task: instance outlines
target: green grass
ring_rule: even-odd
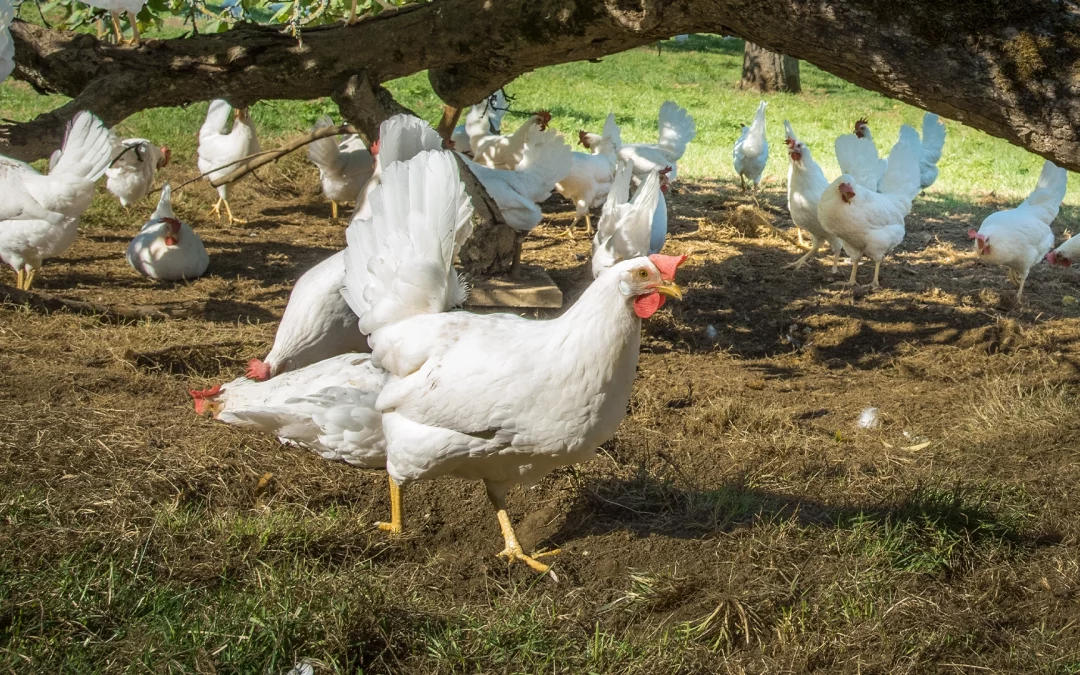
[[[666,41],[660,54],[655,48],[638,49],[606,58],[600,63],[571,63],[525,74],[509,85],[515,111],[527,112],[546,107],[554,114],[552,126],[575,140],[578,128],[598,130],[609,111],[614,111],[626,142],[655,141],[657,112],[662,101],[672,99],[690,110],[699,132],[679,167],[684,178],[718,178],[735,181],[730,152],[743,122],[749,123],[760,97],[735,89],[741,66],[741,41],[701,34],[681,45]],[[797,134],[808,143],[828,176],[839,173],[831,147],[837,135],[850,132],[856,118],[868,115],[880,152],[887,152],[904,122],[921,129],[922,111],[864,90],[803,62],[801,95],[769,94],[768,127],[771,151],[766,173],[772,187],[783,189],[788,164],[783,148],[783,119],[790,120]],[[1043,159],[963,124],[946,120],[948,132],[939,178],[931,190],[947,196],[946,201],[994,191],[999,196],[1023,197],[1034,187]],[[195,135],[206,109],[203,103],[185,109],[154,109],[135,115],[119,126],[124,135],[149,137],[172,146],[177,161],[194,162]],[[271,101],[256,103],[252,113],[265,143],[302,132],[324,111],[336,115],[336,105],[326,99],[317,101]],[[22,121],[63,103],[65,98],[39,96],[26,86],[9,81],[0,86],[0,116]],[[442,110],[423,72],[388,84],[399,101],[434,124]],[[1065,202],[1080,205],[1080,186],[1071,186]],[[508,114],[506,126],[513,129],[521,117]]]

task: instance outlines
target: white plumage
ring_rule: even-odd
[[[70,247],[76,237],[81,216],[92,201],[95,181],[102,176],[113,157],[117,144],[114,136],[95,116],[87,112],[79,112],[68,125],[62,149],[48,175],[41,175],[27,164],[0,156],[0,243],[0,258],[17,272],[17,287],[28,290],[35,273],[45,259],[58,255]]]
[[[501,123],[508,109],[508,101],[503,89],[499,89],[481,102],[471,107],[466,114],[466,119],[472,112],[474,119],[486,115],[489,126],[489,133],[495,135],[501,134]],[[469,134],[465,124],[461,124],[454,128],[451,138],[454,150],[472,155],[472,148]]]
[[[156,146],[146,139],[136,138],[122,141],[119,156],[106,171],[106,188],[116,196],[125,208],[138,201],[142,200],[151,190],[156,171],[166,167],[171,157],[171,152],[168,146]]]
[[[592,154],[573,152],[571,169],[567,176],[556,185],[556,189],[575,205],[575,217],[570,226],[570,232],[583,216],[591,232],[592,226],[588,211],[603,204],[611,187],[615,173],[621,141],[620,129],[616,123],[614,113],[610,113],[606,119],[602,135],[588,134],[583,131],[579,132],[579,141],[587,148],[592,149]]]
[[[158,280],[176,281],[197,279],[205,273],[209,264],[209,257],[201,240],[191,227],[177,219],[171,205],[171,186],[166,182],[162,188],[158,205],[151,218],[129,244],[126,256],[129,263],[140,274]]]
[[[820,166],[815,161],[808,146],[803,142],[798,140],[789,122],[785,120],[786,141],[790,162],[788,176],[788,186],[787,195],[789,212],[795,226],[809,233],[811,237],[811,249],[788,267],[797,269],[803,266],[816,255],[823,242],[828,241],[833,253],[832,272],[837,270],[843,242],[837,237],[827,232],[821,225],[818,215],[818,206],[821,196],[829,186],[829,182]]]
[[[658,119],[658,142],[649,144],[645,143],[622,145],[618,153],[620,158],[632,165],[634,176],[643,180],[650,172],[672,167],[666,178],[672,182],[677,181],[677,164],[685,152],[687,146],[696,136],[695,122],[686,109],[679,106],[672,101],[665,101],[661,106]]]
[[[768,142],[766,136],[766,120],[765,113],[768,104],[765,100],[760,101],[751,125],[742,127],[741,134],[733,149],[733,166],[744,190],[746,178],[750,180],[756,191],[768,159]]]
[[[466,122],[466,128],[469,135],[473,158],[476,163],[492,168],[513,170],[522,159],[526,142],[534,129],[545,131],[552,115],[546,111],[540,111],[530,116],[519,128],[509,135],[501,135],[491,131],[488,113],[477,114],[474,109],[470,109]]]
[[[374,158],[358,135],[350,134],[339,139],[328,137],[317,140],[308,145],[308,157],[319,169],[323,193],[332,202],[332,218],[338,218],[338,202],[354,202],[374,173]],[[333,120],[327,115],[322,115],[311,130],[334,126]]]
[[[9,0],[0,0],[0,84],[8,77],[14,69],[14,44],[9,28],[14,17],[14,10]]]
[[[902,125],[900,131],[900,140],[904,140],[911,146],[919,163],[920,175],[920,188],[930,187],[935,181],[938,174],[937,163],[941,157],[945,140],[946,130],[938,115],[928,112],[923,115],[921,139],[918,131],[909,125]],[[864,167],[875,172],[879,181],[884,174],[887,160],[882,158],[872,165],[866,161],[871,149],[876,160],[878,156],[878,151],[866,118],[856,121],[854,134],[843,136],[837,139],[837,155],[843,173],[853,173],[844,165],[853,152]],[[842,152],[840,138],[844,138],[845,147]],[[857,145],[853,139],[859,139],[864,142]],[[840,158],[843,151],[844,157]]]
[[[424,150],[438,150],[442,148],[442,137],[425,121],[409,114],[398,114],[384,121],[380,126],[380,136],[371,150],[376,159],[373,174],[358,198],[352,221],[370,218],[371,214],[368,197],[381,183],[382,168],[395,162],[408,160]]]
[[[1054,244],[1054,235],[1050,226],[1058,213],[1067,188],[1067,171],[1046,160],[1036,186],[1027,199],[1015,208],[994,213],[984,219],[978,231],[971,230],[968,234],[975,242],[975,249],[981,260],[1007,267],[1009,279],[1018,284],[1017,301],[1021,298],[1025,282],[1031,268],[1050,252]]]
[[[603,271],[622,261],[649,255],[652,236],[654,214],[658,207],[661,195],[659,174],[655,171],[648,174],[631,200],[629,192],[633,168],[629,163],[619,160],[615,177],[597,224],[597,231],[593,239],[591,265],[594,278],[599,276]]]
[[[826,188],[818,203],[818,219],[825,233],[841,239],[852,260],[852,273],[847,285],[854,285],[860,258],[865,255],[876,261],[872,286],[878,286],[881,261],[886,254],[903,240],[905,233],[904,218],[910,210],[912,199],[919,189],[919,167],[914,150],[901,140],[892,149],[885,174],[878,186],[880,192],[859,182],[850,174],[843,174]]]
[[[231,130],[226,132],[232,107],[226,100],[217,99],[210,102],[206,118],[199,131],[198,167],[208,180],[213,181],[226,176],[240,166],[240,159],[261,152],[253,123],[246,108],[236,109],[234,116],[235,120]],[[216,187],[219,197],[212,213],[220,216],[220,209],[223,203],[230,223],[243,222],[233,216],[228,200],[230,183]]]

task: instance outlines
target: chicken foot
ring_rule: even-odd
[[[489,490],[488,495],[491,502],[496,509],[496,513],[504,539],[505,547],[497,556],[506,558],[509,564],[519,561],[523,562],[537,572],[546,573],[550,571],[550,566],[539,562],[538,558],[561,554],[561,548],[529,555],[525,554],[517,539],[514,529],[505,508],[505,496],[495,495]]]
[[[837,285],[849,287],[854,287],[856,285],[856,279],[858,267],[862,256],[860,255],[852,255],[852,271],[849,280],[836,282]]]
[[[394,534],[400,534],[402,531],[402,489],[388,474],[389,489],[391,508],[391,517],[390,522],[376,522],[376,526],[381,530]]]
[[[799,269],[805,266],[807,262],[815,256],[819,250],[823,242],[819,237],[812,235],[812,243],[809,251],[794,262],[787,265],[785,265],[785,269]],[[801,237],[801,229],[800,232],[800,245],[802,244]]]
[[[335,200],[331,200],[332,214],[332,219],[337,221],[338,217],[338,204]]]
[[[873,278],[871,284],[870,284],[872,288],[880,288],[879,278],[879,274],[882,260],[875,261],[875,269]]]

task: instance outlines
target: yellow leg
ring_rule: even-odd
[[[220,196],[213,208],[209,211],[209,215],[213,215],[217,216],[220,221],[221,214],[221,206],[224,201]]]
[[[535,553],[531,556],[525,554],[517,539],[512,525],[505,508],[505,499],[493,497],[489,492],[489,498],[497,510],[497,516],[504,539],[505,549],[497,555],[507,559],[508,563],[519,561],[523,562],[536,571],[542,573],[548,572],[551,567],[538,561],[537,558],[560,554],[562,549],[556,549],[539,553]]]
[[[575,239],[574,229],[581,217],[576,214],[574,219],[568,227],[565,234],[570,239]]]
[[[332,219],[337,220],[338,218],[338,204],[335,200],[331,200],[332,212]]]
[[[140,44],[141,40],[137,25],[137,19],[135,14],[128,12],[128,16],[132,30],[132,39],[130,44],[134,46]]]
[[[231,209],[227,200],[224,200],[224,204],[228,217],[229,224],[231,225],[235,223],[238,224],[245,224],[248,221],[237,218],[235,218],[231,211]]]
[[[1027,271],[1023,275],[1019,276],[1019,285],[1017,293],[1016,301],[1018,304],[1021,300],[1023,291],[1027,276]]]
[[[587,229],[587,234],[592,237],[593,232],[593,228],[592,228],[590,216],[589,212],[585,212],[585,217]]]
[[[32,269],[26,274],[25,281],[23,290],[29,291],[33,282],[36,273],[36,269]]]
[[[871,287],[876,288],[880,287],[879,278],[879,274],[882,260],[878,260],[880,261],[876,261],[874,275],[873,279],[871,283]]]
[[[24,271],[21,267],[16,270],[17,274],[17,279],[16,288],[19,290],[24,290]]]
[[[804,240],[803,232],[801,228],[797,227],[796,226],[797,232],[798,246],[804,248],[807,246]]]
[[[402,490],[388,474],[389,489],[391,508],[391,518],[390,522],[377,522],[376,524],[379,529],[392,533],[397,534],[402,532]]]
[[[123,40],[123,36],[119,21],[119,12],[115,11],[110,13],[112,25],[114,30],[116,40],[116,44],[121,44]]]
[[[834,282],[839,285],[852,287],[856,285],[856,278],[859,262],[861,260],[861,256],[852,256],[852,268],[851,275],[848,281],[844,282]]]

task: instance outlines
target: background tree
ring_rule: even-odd
[[[750,42],[745,42],[742,73],[739,88],[756,90],[763,93],[778,92],[801,93],[801,86],[798,59],[771,51]]]

